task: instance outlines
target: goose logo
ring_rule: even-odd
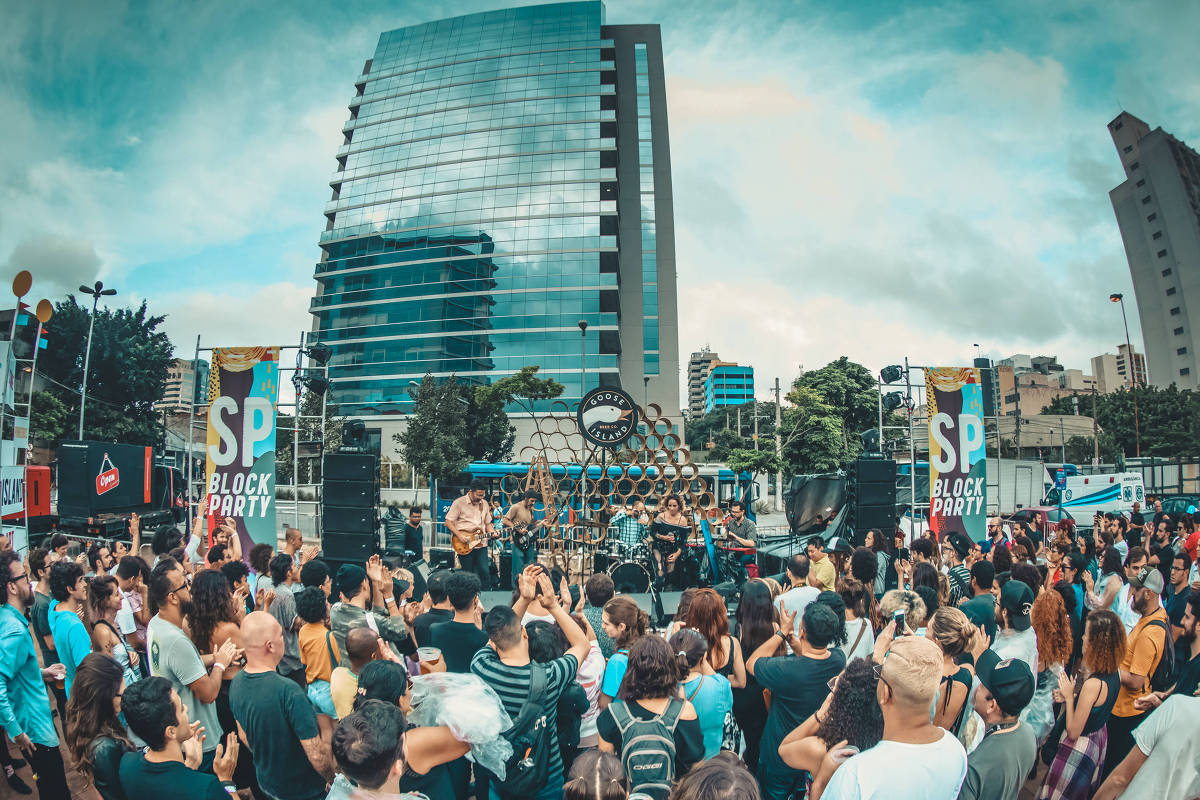
[[[581,401],[577,413],[578,429],[585,440],[596,446],[605,447],[617,447],[624,443],[636,429],[638,421],[638,410],[630,395],[619,389],[601,387],[588,392]]]

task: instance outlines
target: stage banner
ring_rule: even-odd
[[[279,385],[278,347],[235,347],[214,349],[209,377],[206,449],[206,486],[209,498],[208,527],[210,534],[218,521],[230,517],[236,522],[244,558],[254,544],[265,543],[276,547],[275,488],[276,409]]]
[[[926,395],[929,431],[930,526],[939,540],[952,531],[964,532],[972,541],[983,541],[986,537],[986,459],[982,384],[980,370],[972,368],[940,367],[926,370]]]

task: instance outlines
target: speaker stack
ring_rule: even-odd
[[[897,466],[895,460],[866,456],[853,462],[851,474],[853,509],[853,528],[855,544],[862,545],[867,531],[874,528],[887,535],[889,542],[896,525],[896,482]]]
[[[321,530],[323,555],[327,560],[361,564],[378,550],[378,522],[377,511],[379,503],[378,460],[373,453],[329,453],[324,456],[322,478]]]

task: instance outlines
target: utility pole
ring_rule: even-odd
[[[1015,433],[1016,459],[1020,461],[1021,455],[1021,419],[1020,406],[1019,383],[1019,375],[1014,372],[1014,384],[1015,406],[1016,415],[1015,422]]]
[[[1094,455],[1093,465],[1099,465],[1098,430],[1098,426],[1096,404],[1096,400],[1098,391],[1096,386],[1092,386],[1092,407],[1093,429]]]
[[[741,425],[741,406],[737,406],[736,411],[737,435],[740,442],[742,438]]]
[[[774,390],[775,394],[775,450],[777,458],[781,461],[782,455],[780,390],[780,381],[776,377]],[[777,469],[776,478],[776,489],[774,510],[778,511],[782,510],[782,479],[783,475],[781,466]]]
[[[754,401],[753,406],[753,411],[754,415],[753,420],[753,438],[755,451],[759,450],[758,440],[759,436],[758,429],[758,424],[757,401]]]

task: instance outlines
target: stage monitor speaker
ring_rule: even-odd
[[[324,457],[322,476],[324,481],[345,480],[357,481],[362,480],[375,482],[378,476],[377,458],[372,454],[350,454],[328,453]]]
[[[897,472],[896,462],[891,459],[878,459],[860,458],[854,462],[857,475],[857,480],[860,485],[864,483],[890,483],[894,485]]]
[[[359,480],[354,481],[342,480],[325,480],[322,485],[322,505],[362,508],[374,508],[377,504],[377,491],[375,481]]]
[[[375,553],[378,545],[378,538],[373,534],[334,532],[326,532],[322,535],[322,554],[328,561],[343,561],[349,563],[361,565]]]
[[[431,547],[429,563],[432,569],[451,569],[455,567],[454,556],[454,552],[451,548]]]
[[[340,534],[344,533],[374,535],[379,528],[374,507],[359,508],[323,505],[322,510],[322,530],[325,537],[333,533]]]

